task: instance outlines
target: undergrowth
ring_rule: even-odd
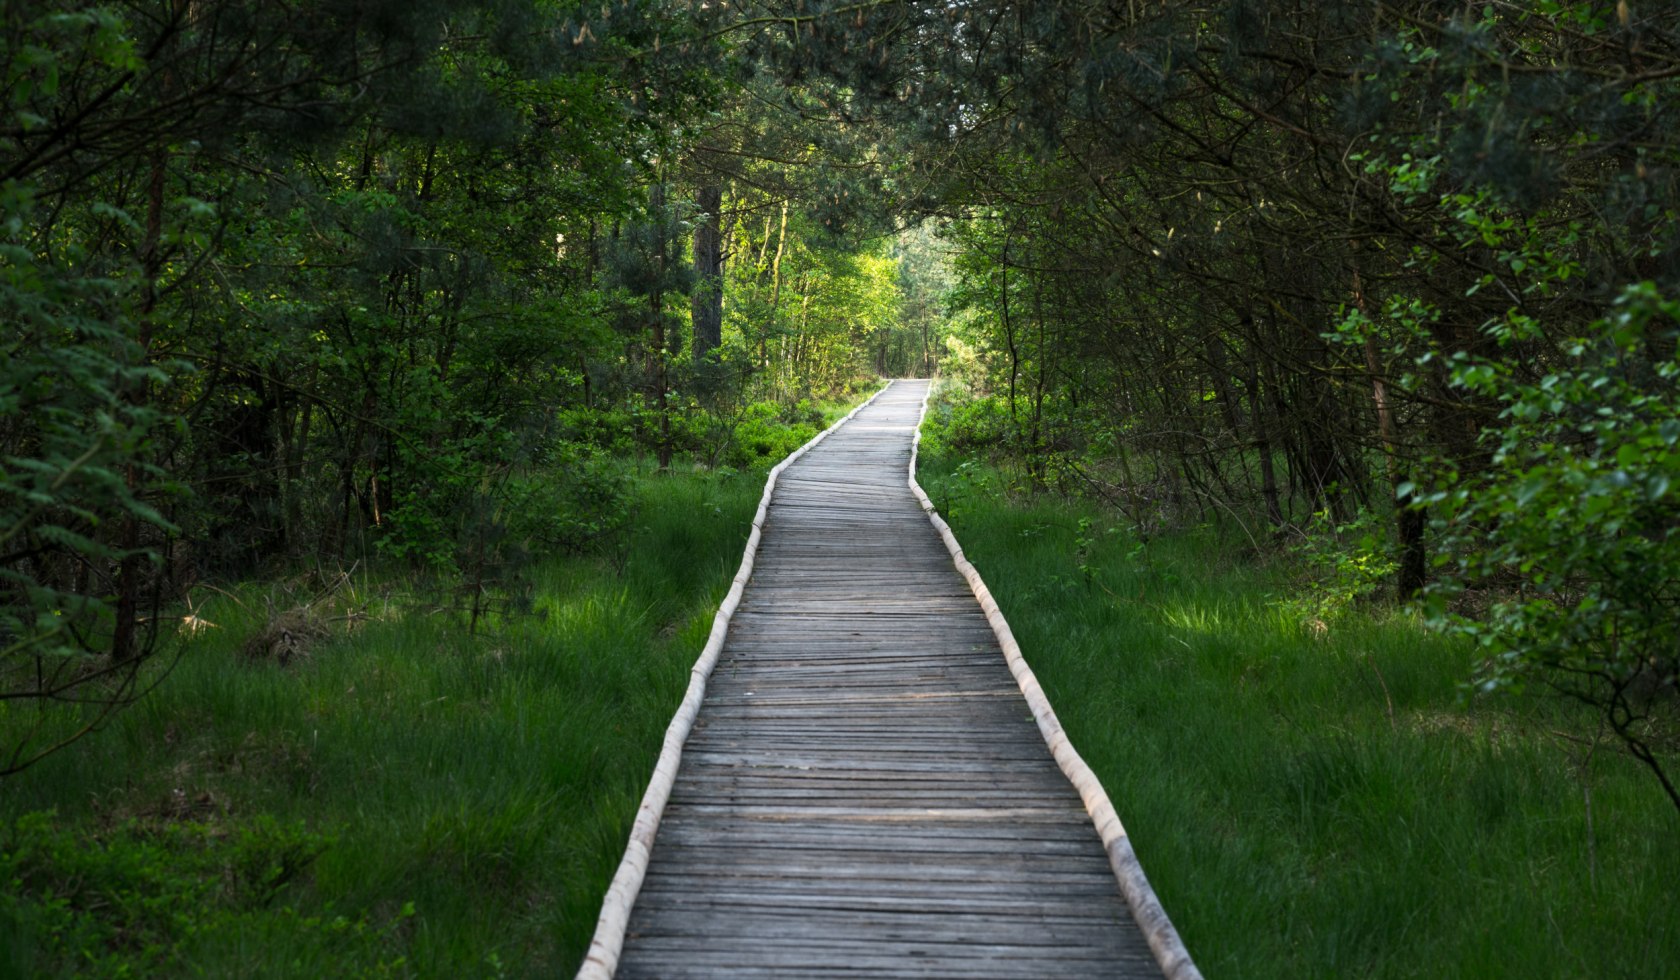
[[[1214,977],[1655,976],[1680,974],[1680,920],[1672,912],[1680,865],[1673,813],[1644,770],[1593,727],[1592,716],[1554,698],[1474,695],[1467,690],[1475,651],[1430,632],[1416,615],[1363,597],[1360,569],[1347,574],[1334,603],[1302,594],[1302,554],[1257,554],[1243,533],[1212,528],[1142,536],[1114,513],[1083,503],[1011,495],[990,468],[936,451],[919,476],[936,503],[946,501],[955,532],[995,595],[1075,745],[1103,780],[1166,907],[1204,972]]]
[[[540,560],[529,572],[530,610],[469,622],[398,580],[357,571],[320,602],[318,592],[267,582],[201,595],[189,624],[197,627],[172,675],[108,727],[0,785],[0,976],[520,976],[570,973],[580,961],[669,718],[738,561],[763,480],[759,472],[688,471],[634,478],[633,524],[621,552]],[[272,632],[273,611],[314,594],[321,613],[305,657],[255,656],[247,640]]]
[[[843,403],[802,403],[785,412],[758,412],[734,466],[682,458],[664,475],[630,453],[599,464],[617,495],[614,533],[587,550],[538,536],[516,575],[476,581],[468,604],[434,570],[375,555],[376,564],[196,590],[173,613],[180,656],[157,659],[154,690],[99,731],[0,784],[0,976],[491,977],[569,974],[582,960],[667,725],[737,566],[768,467],[870,395],[876,382]],[[0,737],[35,720],[0,702]],[[59,707],[47,731],[74,732],[74,711]],[[508,514],[503,522],[561,520],[565,516]]]

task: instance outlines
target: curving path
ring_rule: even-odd
[[[1053,758],[982,608],[906,480],[928,382],[896,382],[784,470],[775,484],[755,559],[680,759],[639,892],[634,889],[616,975],[623,978],[856,976],[889,977],[1162,976],[1162,968],[1133,917],[1085,804]],[[611,974],[600,935],[582,976]],[[1164,959],[1181,976],[1194,976],[1194,967]]]

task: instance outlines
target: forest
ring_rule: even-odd
[[[1071,731],[1112,795],[1185,941],[1210,976],[1680,976],[1680,208],[1680,7],[1627,1],[985,0],[15,0],[0,7],[7,105],[0,127],[0,976],[522,976],[576,970],[675,700],[737,564],[766,471],[891,378],[936,377],[919,477],[998,597]]]

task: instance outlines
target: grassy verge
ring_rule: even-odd
[[[924,461],[921,478],[994,592],[1071,737],[1112,795],[1152,880],[1201,967],[1212,977],[1653,976],[1680,974],[1680,919],[1673,912],[1680,865],[1674,814],[1646,770],[1607,746],[1589,754],[1579,719],[1548,698],[1463,701],[1458,684],[1471,673],[1470,654],[1431,635],[1402,613],[1354,609],[1328,623],[1303,619],[1284,569],[1259,562],[1245,538],[1202,531],[1138,542],[1114,515],[1081,504],[1012,500],[976,489],[975,469],[936,457]]]
[[[290,668],[247,662],[238,652],[244,639],[262,626],[266,585],[209,601],[198,613],[218,626],[194,640],[169,680],[107,730],[5,782],[0,803],[0,975],[485,976],[567,973],[581,958],[665,727],[734,570],[762,484],[762,474],[679,474],[639,481],[636,527],[621,562],[581,558],[550,561],[537,571],[536,611],[469,636],[457,616],[435,615],[371,583],[356,583],[371,619],[348,636],[327,640]]]
[[[681,463],[665,476],[621,460],[634,500],[629,538],[600,556],[551,558],[531,570],[530,611],[510,616],[503,602],[473,632],[455,597],[396,577],[332,577],[331,616],[307,629],[279,612],[325,590],[320,574],[219,592],[194,611],[204,622],[163,684],[102,731],[0,784],[0,976],[368,976],[489,977],[570,974],[582,959],[667,725],[739,560],[768,467],[879,388],[875,382],[844,403],[803,404],[789,417],[766,415],[753,433],[770,445],[746,454],[747,468]],[[242,652],[255,635],[269,652],[293,649],[279,625],[291,626],[309,649],[286,666]],[[29,720],[0,706],[0,726]]]

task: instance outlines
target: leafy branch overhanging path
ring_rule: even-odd
[[[1148,885],[1105,793],[1063,736],[991,597],[910,475],[929,382],[898,381],[773,471],[745,559],[671,730],[580,977],[914,976],[1168,976],[1175,979],[1199,976]]]

